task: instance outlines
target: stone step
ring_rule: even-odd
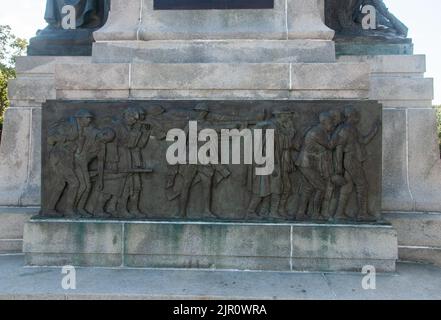
[[[407,261],[416,262],[427,263],[439,266],[441,266],[441,247],[428,247],[406,246],[399,246],[399,259],[402,261]]]
[[[392,213],[386,213],[385,217],[393,226],[397,230],[398,236],[398,245],[401,247],[414,247],[415,251],[419,247],[423,248],[428,247],[434,247],[441,248],[441,213],[429,213],[407,212],[396,212]]]
[[[224,99],[293,99],[297,100],[328,99],[367,99],[369,95],[369,65],[365,63],[201,63],[157,64],[137,63],[133,64],[113,63],[94,63],[90,64],[60,64],[55,67],[55,85],[58,99],[152,99],[178,99],[182,98],[189,99],[214,99],[218,96]]]
[[[217,40],[213,41],[193,40],[171,40],[167,41],[157,40],[150,41],[98,42],[93,44],[93,63],[100,63],[294,63],[305,62],[328,63],[335,62],[335,51],[334,42],[327,40],[317,40],[313,41],[303,40]]]
[[[226,299],[232,300],[239,299],[251,300],[278,299],[288,300],[295,299],[323,299],[327,300],[338,299],[441,299],[441,268],[428,265],[408,263],[397,263],[397,273],[376,274],[376,290],[364,290],[362,285],[365,274],[357,273],[261,272],[250,271],[244,272],[189,270],[90,268],[76,268],[76,290],[66,290],[62,289],[62,281],[66,274],[62,274],[60,268],[23,267],[23,256],[0,256],[0,299],[60,299],[64,300],[87,299],[132,299],[176,300],[185,299],[195,300]]]
[[[396,232],[391,226],[375,224],[370,225],[263,223],[185,222],[157,221],[116,221],[82,220],[74,221],[33,219],[25,225],[24,250],[26,264],[32,266],[60,266],[67,265],[113,267],[185,268],[208,269],[290,271],[360,271],[365,265],[373,265],[379,271],[395,271],[395,262],[398,257]]]
[[[28,207],[0,207],[0,254],[9,253],[22,253],[23,237],[23,231],[25,223],[33,216],[37,214],[40,208]]]

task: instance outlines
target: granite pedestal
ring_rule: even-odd
[[[27,265],[61,266],[65,265],[86,266],[168,268],[192,268],[215,269],[288,271],[360,271],[365,265],[372,265],[379,271],[394,271],[397,258],[397,233],[390,225],[378,224],[364,225],[334,224],[270,223],[187,222],[151,221],[97,221],[51,220],[35,219],[26,224],[25,231],[24,246],[25,260]]]
[[[18,78],[10,83],[11,108],[6,113],[3,140],[0,151],[0,205],[21,207],[40,205],[41,169],[39,136],[41,120],[41,105],[48,99],[114,100],[118,99],[141,100],[180,99],[305,100],[340,99],[377,100],[384,105],[383,162],[383,191],[382,208],[397,229],[400,249],[403,258],[428,261],[426,252],[441,247],[440,237],[431,237],[429,242],[408,235],[421,233],[420,220],[430,225],[439,218],[427,212],[441,211],[441,163],[437,144],[435,115],[431,105],[433,97],[433,80],[425,77],[425,58],[421,55],[411,55],[410,46],[406,45],[405,50],[379,52],[392,55],[367,55],[375,52],[353,47],[335,60],[333,32],[323,24],[323,1],[289,1],[291,5],[284,8],[285,1],[276,1],[273,14],[267,12],[257,13],[253,11],[244,19],[239,19],[248,13],[196,12],[181,12],[181,21],[173,21],[173,12],[152,12],[152,1],[116,1],[112,2],[112,12],[106,26],[96,33],[92,58],[26,57],[18,60]],[[61,221],[40,221],[29,222],[25,234],[25,250],[31,264],[45,264],[48,253],[59,255],[61,249],[50,249],[50,244],[76,243],[75,236],[62,230],[72,224],[92,225],[96,222],[66,221],[60,232],[60,240],[56,240],[56,231],[45,235],[41,232]],[[88,260],[73,261],[71,254],[89,250],[85,245],[80,251],[73,244],[72,251],[64,252],[69,258],[54,259],[58,264],[69,262],[83,264]],[[108,250],[113,265],[120,266],[124,252]],[[388,271],[396,254],[371,256],[368,261],[390,261]],[[337,270],[359,268],[360,261],[350,266],[333,265]],[[390,248],[389,243],[396,245],[392,237],[376,249]],[[403,223],[396,216],[402,214],[412,216]],[[201,267],[209,267],[215,262],[207,258]],[[101,247],[91,249],[92,254],[106,251]],[[168,22],[165,34],[160,32],[163,22]],[[101,233],[92,232],[95,238],[89,243],[95,243]],[[292,259],[283,252],[284,265]],[[121,230],[127,222],[114,222]],[[323,254],[324,259],[333,259],[337,256]],[[36,245],[48,243],[48,250]],[[108,236],[109,242],[113,246],[114,236]],[[364,259],[355,254],[354,261]],[[264,17],[265,24],[256,25]],[[427,251],[418,250],[423,245]],[[309,261],[312,270],[315,266]],[[113,223],[98,222],[105,225]]]

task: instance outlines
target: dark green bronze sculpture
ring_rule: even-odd
[[[382,172],[381,105],[374,102],[322,101],[148,101],[49,101],[43,107],[42,183],[43,191],[41,216],[52,218],[151,219],[269,221],[338,221],[360,222],[380,220],[381,206],[381,176]],[[223,130],[250,131],[270,130],[274,132],[273,145],[265,139],[262,145],[253,138],[254,154],[260,144],[262,154],[274,153],[273,171],[260,176],[255,169],[262,166],[258,162],[245,163],[245,139],[243,139],[244,151],[236,151],[243,160],[236,164],[229,160],[205,164],[199,160],[195,163],[169,163],[167,155],[171,140],[165,138],[170,130],[181,130],[186,136],[183,141],[189,160],[190,152],[189,145],[192,140],[200,147],[207,142],[199,139],[191,140],[190,120],[197,123],[194,134],[210,129],[218,133],[213,142],[229,141],[232,136],[222,137]],[[224,159],[224,151],[233,156],[233,144],[217,148],[216,159]]]
[[[390,12],[382,0],[326,0],[326,22],[329,27],[336,31],[337,36],[343,35],[350,36],[372,36],[381,37],[387,39],[402,38],[406,38],[408,30],[406,26]],[[376,25],[374,29],[363,29],[362,22],[364,15],[362,8],[368,5],[374,7],[376,11]]]
[[[61,28],[62,12],[63,7],[67,5],[74,6],[76,13],[76,26],[79,28],[94,28],[99,27],[101,23],[100,12],[103,8],[101,2],[96,0],[48,0],[46,6],[45,19],[48,24],[53,27],[57,28]]]
[[[103,26],[107,18],[108,13],[110,9],[110,0],[47,0],[45,18],[48,25],[45,29],[37,32],[37,36],[31,39],[28,49],[28,55],[34,56],[38,55],[51,56],[87,56],[91,54],[93,39],[93,32]],[[74,29],[65,29],[62,25],[62,21],[66,14],[63,10],[67,6],[72,6],[75,10],[75,18]]]

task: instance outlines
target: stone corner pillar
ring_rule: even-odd
[[[9,81],[8,92],[10,105],[5,114],[2,140],[0,146],[0,207],[40,207],[41,161],[41,105],[47,100],[56,98],[54,76],[56,63],[74,63],[90,61],[90,57],[70,57],[28,56],[26,57],[18,57],[16,66],[17,78]]]

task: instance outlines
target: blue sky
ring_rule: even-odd
[[[415,53],[420,54],[426,54],[427,58],[427,71],[426,76],[435,78],[435,104],[441,104],[441,0],[384,0],[391,11],[409,27],[409,36],[413,39],[415,46]],[[36,30],[40,28],[44,28],[45,24],[43,19],[46,0],[0,0],[0,24],[7,24],[11,25],[15,34],[28,39],[34,35]]]

